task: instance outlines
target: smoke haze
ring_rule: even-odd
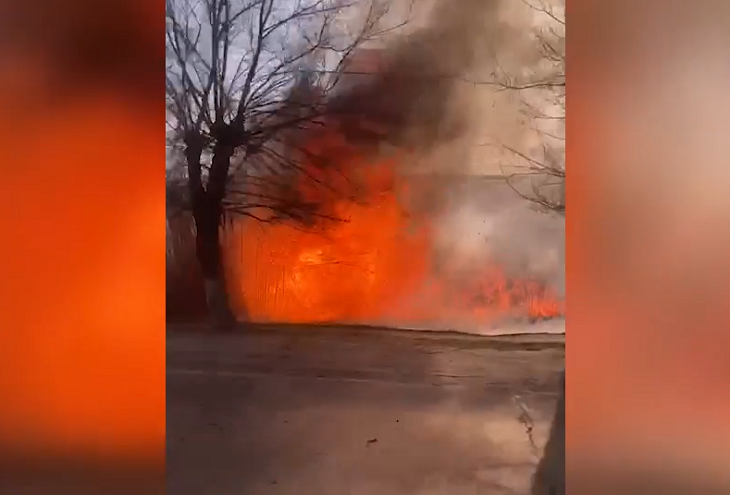
[[[483,263],[486,258],[497,259],[515,276],[535,276],[554,286],[560,285],[564,268],[560,253],[564,235],[563,219],[540,213],[501,180],[514,158],[505,148],[528,150],[542,146],[544,135],[536,130],[525,110],[525,97],[533,104],[545,107],[552,103],[537,93],[510,91],[483,82],[493,81],[500,74],[539,73],[542,55],[533,33],[550,19],[525,3],[485,0],[411,2],[402,0],[392,6],[393,17],[411,14],[412,20],[384,46],[372,47],[380,55],[379,74],[365,80],[334,102],[337,107],[348,107],[376,122],[379,132],[367,132],[357,125],[363,122],[360,118],[348,130],[353,140],[370,139],[415,151],[410,159],[399,161],[402,174],[480,176],[471,181],[435,179],[440,186],[427,188],[427,193],[412,198],[411,208],[424,208],[439,219],[438,250],[452,268],[467,269],[470,265]],[[547,132],[555,136],[561,132],[553,125]]]
[[[535,70],[541,57],[531,33],[535,20],[534,11],[521,2],[502,2],[495,0],[440,1],[419,3],[411,22],[379,45],[369,46],[361,55],[370,61],[353,59],[351,81],[329,103],[332,115],[338,115],[338,131],[373,162],[392,156],[397,175],[409,185],[407,199],[401,199],[410,216],[413,229],[427,224],[433,233],[429,239],[430,274],[422,280],[423,289],[410,290],[392,301],[393,306],[410,307],[434,306],[431,283],[445,283],[453,289],[463,283],[472,285],[476,274],[488,278],[496,265],[509,280],[536,280],[552,288],[561,286],[563,264],[560,254],[564,234],[563,219],[537,211],[504,182],[504,166],[511,159],[504,146],[522,150],[539,144],[530,120],[525,114],[522,92],[505,90],[483,82],[494,81],[496,74]],[[384,324],[402,327],[430,327],[482,332],[494,322],[475,323],[474,314],[430,316],[430,321],[416,323],[403,315],[413,312],[392,310],[390,317],[358,315],[352,323]],[[412,4],[403,1],[396,4],[393,15],[398,15]],[[260,258],[259,247],[267,243],[259,240],[259,245],[248,250]],[[362,64],[373,74],[360,75]],[[340,166],[354,166],[350,160],[342,160]]]

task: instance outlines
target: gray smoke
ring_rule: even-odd
[[[535,136],[522,111],[522,95],[487,84],[498,70],[515,72],[536,67],[540,60],[539,49],[531,35],[535,12],[521,2],[505,2],[497,0],[442,0],[424,3],[416,17],[416,24],[374,54],[377,59],[377,73],[358,79],[359,83],[332,102],[334,111],[354,117],[343,119],[343,129],[350,140],[380,152],[385,144],[395,149],[409,149],[410,158],[399,163],[403,174],[421,177],[418,181],[429,184],[411,198],[410,209],[438,219],[438,244],[435,248],[444,266],[453,271],[475,269],[490,261],[498,261],[512,276],[538,278],[553,286],[561,285],[563,266],[559,252],[565,228],[562,219],[538,212],[506,184],[502,177],[502,166],[507,159],[503,145],[518,149],[534,144]]]
[[[406,34],[394,37],[390,44],[378,52],[377,71],[331,102],[333,113],[343,115],[343,130],[352,141],[364,145],[379,145],[385,143],[426,154],[437,146],[457,140],[467,132],[470,124],[469,113],[455,107],[455,101],[470,75],[478,68],[494,61],[493,47],[498,46],[505,35],[506,27],[500,20],[500,0],[463,0],[459,2],[441,1],[432,6],[426,25]]]

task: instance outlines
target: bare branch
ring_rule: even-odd
[[[565,210],[565,169],[564,136],[566,75],[565,68],[565,35],[564,2],[554,6],[549,0],[522,0],[544,23],[537,28],[534,37],[541,61],[527,77],[522,74],[514,78],[500,68],[499,77],[492,81],[477,81],[473,84],[487,84],[496,87],[498,91],[507,90],[521,93],[526,116],[532,121],[532,129],[543,142],[541,150],[520,150],[506,145],[502,147],[517,161],[501,165],[507,184],[520,196],[534,203],[542,209],[562,214]],[[516,171],[504,174],[505,165]]]
[[[308,204],[296,205],[297,199],[287,182],[296,176],[326,191],[327,187],[312,169],[320,166],[312,156],[308,156],[299,136],[322,124],[327,110],[326,99],[346,71],[349,60],[360,46],[405,25],[386,26],[382,21],[387,11],[387,0],[166,0],[166,42],[167,48],[166,99],[168,135],[183,142],[187,161],[186,175],[191,194],[207,194],[222,198],[222,206],[231,212],[247,212],[267,204],[272,210],[290,208],[294,216],[325,214]],[[247,172],[247,181],[264,189],[244,194],[248,189],[235,189],[233,177],[238,172]],[[344,22],[349,8],[362,15],[355,30],[353,21]],[[210,159],[218,152],[230,155],[230,159]],[[273,217],[283,218],[287,215],[279,210]],[[333,189],[330,194],[343,194]]]
[[[544,14],[550,17],[554,21],[560,24],[560,25],[565,26],[565,21],[564,17],[560,17],[555,14],[555,9],[543,0],[538,0],[537,4],[530,0],[522,0],[523,3],[532,9]]]
[[[262,0],[259,6],[258,25],[254,42],[253,43],[253,54],[251,62],[248,68],[246,79],[243,86],[234,122],[240,125],[244,116],[244,112],[250,91],[252,82],[258,70],[261,55],[264,49],[264,45],[267,35],[265,34],[267,30],[266,25],[271,16],[274,0]]]

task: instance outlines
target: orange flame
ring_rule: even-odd
[[[407,209],[408,183],[396,174],[396,161],[388,158],[369,164],[344,142],[328,141],[311,147],[319,153],[325,153],[348,165],[348,180],[335,169],[312,168],[311,173],[323,182],[349,188],[354,197],[336,199],[329,204],[327,213],[342,221],[321,221],[305,231],[286,224],[256,224],[252,221],[243,222],[240,249],[240,264],[231,284],[243,311],[253,321],[300,323],[341,323],[386,324],[409,327],[417,327],[436,323],[482,326],[507,318],[550,318],[561,314],[561,303],[542,283],[530,280],[510,280],[498,265],[484,267],[482,272],[448,277],[436,269],[433,248],[434,228],[427,218],[414,218]],[[308,180],[299,185],[303,198],[323,201],[322,192]]]

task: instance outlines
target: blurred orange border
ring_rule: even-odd
[[[129,46],[142,46],[151,40],[160,47],[134,54],[134,64],[118,77],[97,77],[92,66],[81,69],[59,65],[49,45],[32,46],[11,40],[0,48],[8,56],[0,74],[0,133],[5,153],[0,184],[0,257],[4,279],[0,286],[0,404],[0,442],[9,453],[116,460],[123,459],[159,463],[164,460],[165,434],[165,185],[163,41],[164,5],[160,2],[114,0],[101,6],[112,20],[122,10],[127,36],[140,38]],[[98,12],[77,7],[83,2],[56,5],[51,0],[46,7],[55,9],[54,22],[76,28],[95,22]],[[159,63],[158,83],[151,83],[150,65]],[[19,11],[17,22],[27,20]]]

